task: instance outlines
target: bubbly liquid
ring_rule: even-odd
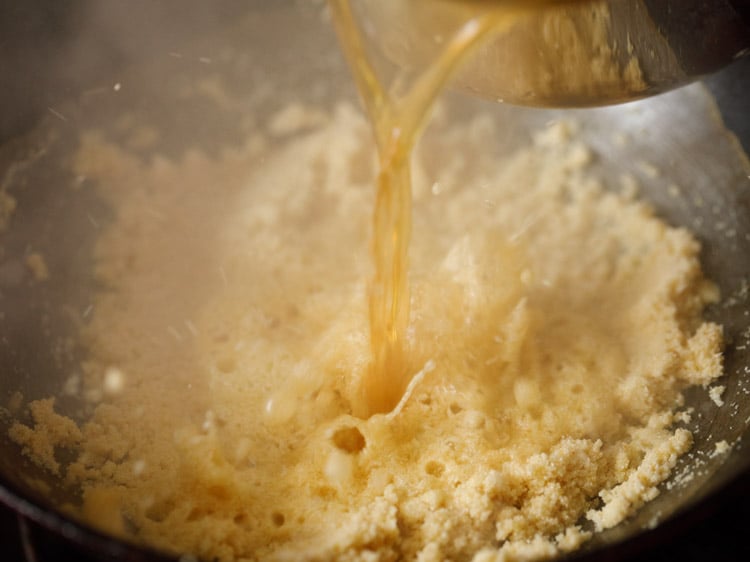
[[[365,39],[352,11],[351,0],[331,0],[331,5],[342,47],[351,67],[373,129],[379,156],[379,165],[372,245],[375,269],[369,290],[369,309],[372,362],[362,385],[360,401],[355,407],[357,415],[366,416],[391,411],[400,400],[415,370],[409,361],[407,334],[409,315],[408,251],[411,225],[411,188],[410,165],[411,153],[436,99],[460,63],[484,37],[501,33],[510,28],[522,13],[522,9],[509,3],[491,9],[485,6],[464,9],[465,19],[456,32],[401,93],[395,93],[395,86],[404,84],[387,84],[378,77],[366,50]]]

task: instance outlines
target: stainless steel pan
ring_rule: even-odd
[[[200,96],[183,95],[195,81],[216,76],[239,98],[254,99],[257,122],[293,99],[326,106],[339,97],[356,98],[321,3],[285,1],[179,2],[102,0],[61,3],[37,1],[6,8],[0,20],[0,179],[3,188],[17,200],[17,208],[0,239],[0,405],[7,406],[14,392],[21,391],[26,400],[58,394],[65,379],[85,354],[73,337],[96,288],[90,270],[97,224],[106,223],[113,211],[89,191],[68,188],[76,181],[67,164],[81,130],[97,128],[116,138],[115,121],[126,112],[162,132],[157,151],[175,155],[197,145],[210,153],[236,143],[250,132],[235,116],[251,106],[226,109]],[[726,407],[716,410],[702,389],[689,393],[688,400],[701,414],[693,425],[700,468],[693,480],[683,486],[665,486],[662,494],[632,519],[598,537],[572,558],[622,558],[669,539],[709,513],[721,513],[725,501],[746,492],[750,474],[750,448],[743,445],[750,422],[750,353],[747,280],[750,273],[750,168],[734,137],[727,134],[704,86],[696,85],[634,104],[591,110],[573,110],[603,167],[640,176],[647,197],[669,222],[689,226],[703,242],[705,270],[720,286],[726,301],[708,312],[726,327]],[[164,556],[108,538],[62,514],[58,506],[76,495],[29,463],[5,434],[12,417],[0,419],[0,501],[20,515],[23,536],[44,538],[33,547],[50,559],[72,548],[91,559],[156,560]],[[750,147],[750,66],[746,59],[709,80],[727,123]],[[523,132],[561,115],[560,111],[510,108],[452,94],[449,107],[455,119],[472,112],[493,112],[512,131]],[[33,283],[22,260],[30,245],[47,256],[51,283]],[[727,458],[709,456],[718,439],[741,443]],[[62,410],[85,418],[88,406],[73,398],[59,400]],[[660,178],[645,176],[634,163],[644,159],[660,166]],[[615,129],[637,140],[622,148],[612,141]],[[667,179],[682,186],[682,196],[674,197],[666,188]],[[663,523],[650,530],[654,519]]]

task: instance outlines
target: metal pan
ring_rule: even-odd
[[[228,109],[200,96],[183,95],[191,84],[217,76],[233,93],[254,97],[260,120],[293,99],[326,106],[339,97],[356,98],[331,30],[316,3],[281,2],[183,2],[178,14],[170,2],[80,2],[60,3],[38,1],[12,7],[3,22],[2,68],[15,70],[0,77],[0,176],[3,190],[15,197],[18,206],[0,240],[0,404],[6,407],[14,392],[21,392],[25,400],[56,395],[84,352],[69,340],[84,312],[97,288],[91,273],[92,247],[97,235],[93,222],[106,222],[114,211],[88,191],[68,188],[76,182],[67,163],[81,131],[97,127],[116,137],[116,121],[126,113],[160,128],[160,142],[147,150],[176,155],[196,145],[210,153],[239,142],[249,131],[235,116],[243,107]],[[655,547],[693,528],[709,514],[727,513],[726,502],[747,493],[750,471],[750,449],[740,445],[727,457],[710,457],[717,439],[743,443],[750,420],[750,355],[747,280],[750,276],[750,169],[737,140],[728,133],[705,86],[695,85],[629,105],[568,112],[583,123],[586,138],[611,170],[639,175],[645,196],[670,223],[689,226],[703,243],[703,260],[708,276],[717,281],[726,300],[708,312],[727,329],[725,407],[716,409],[702,390],[689,393],[688,400],[696,409],[694,458],[700,459],[700,469],[689,483],[677,487],[667,483],[661,495],[624,524],[601,534],[572,559],[622,559]],[[110,538],[65,515],[59,506],[74,499],[61,483],[33,466],[6,436],[12,417],[0,416],[0,501],[18,514],[23,542],[44,559],[87,558],[94,560],[163,560],[169,556]],[[750,65],[746,59],[708,80],[725,123],[750,147]],[[563,115],[559,111],[512,108],[454,95],[449,103],[457,118],[468,112],[493,112],[509,129],[521,132]],[[34,283],[22,262],[30,246],[45,254],[53,283]],[[645,177],[633,164],[644,159],[660,165],[660,178]],[[625,147],[615,146],[611,132],[616,129],[638,140]],[[86,409],[76,399],[65,399],[61,407],[73,413]],[[675,199],[666,188],[667,181],[681,184],[683,194]]]

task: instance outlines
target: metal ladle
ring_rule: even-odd
[[[750,0],[575,0],[524,2],[509,0],[472,1],[444,0],[358,0],[352,3],[370,48],[401,71],[416,70],[432,59],[443,43],[469,18],[484,11],[501,7],[533,6],[516,22],[510,31],[493,37],[474,52],[456,77],[457,86],[485,97],[521,105],[553,107],[574,107],[604,105],[642,98],[688,83],[717,70],[750,51]]]

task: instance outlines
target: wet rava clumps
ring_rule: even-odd
[[[395,409],[364,417],[355,412],[362,379],[371,365],[367,296],[372,269],[369,243],[375,169],[367,121],[344,103],[292,133],[271,143],[269,131],[218,157],[192,152],[176,160],[160,157],[146,162],[98,133],[84,135],[74,161],[74,175],[84,175],[117,213],[102,230],[95,251],[95,274],[102,286],[79,339],[87,351],[80,392],[95,406],[91,419],[75,424],[58,413],[52,400],[32,404],[28,422],[15,424],[10,432],[29,457],[58,475],[83,498],[70,512],[107,532],[169,551],[209,560],[460,560],[539,559],[576,549],[595,532],[617,524],[655,496],[680,456],[691,448],[691,433],[676,426],[684,387],[708,384],[721,374],[721,327],[701,319],[704,307],[719,295],[701,273],[698,242],[685,229],[669,227],[643,202],[605,188],[615,182],[594,172],[595,153],[578,137],[575,123],[558,122],[538,130],[526,145],[504,154],[487,150],[502,131],[489,115],[468,117],[456,125],[438,123],[439,134],[417,151],[413,164],[414,232],[410,257],[409,385]],[[57,457],[57,445],[74,454],[72,463]]]

